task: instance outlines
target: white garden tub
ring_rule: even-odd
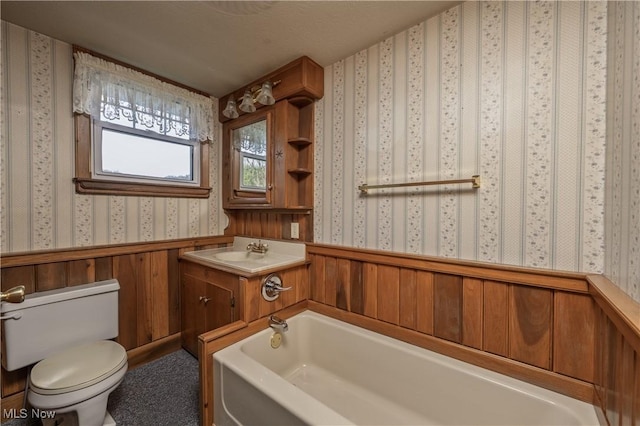
[[[215,424],[219,426],[239,424],[246,425],[286,425],[297,424],[326,425],[349,424],[374,425],[599,425],[593,406],[578,400],[381,335],[310,311],[306,311],[288,320],[289,327],[279,348],[273,349],[270,344],[272,329],[267,329],[214,354]]]

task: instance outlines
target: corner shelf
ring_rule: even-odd
[[[290,138],[287,142],[291,145],[299,147],[305,147],[312,144],[312,141],[308,138],[301,137],[298,137],[294,138]]]
[[[295,175],[299,177],[304,177],[308,176],[312,174],[312,171],[308,169],[304,168],[297,168],[293,169],[289,169],[286,171],[290,174]]]

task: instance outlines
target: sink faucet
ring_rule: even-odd
[[[276,331],[280,332],[281,333],[288,331],[288,325],[286,321],[272,314],[269,318],[269,326]]]
[[[251,251],[252,252],[265,254],[268,250],[268,244],[263,244],[259,239],[258,243],[254,242],[249,243],[246,248],[247,251]]]

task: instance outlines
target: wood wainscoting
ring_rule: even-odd
[[[611,282],[603,276],[588,276],[590,291],[597,304],[596,313],[596,365],[594,382],[597,396],[596,402],[602,409],[600,422],[613,426],[640,425],[640,304],[634,301]]]
[[[601,276],[532,269],[317,244],[308,244],[307,249],[311,265],[309,308],[319,312],[492,370],[497,371],[602,407],[600,414],[602,425],[640,425],[640,306]],[[620,297],[605,297],[613,292]]]
[[[120,282],[119,301],[119,335],[116,340],[127,349],[130,368],[143,364],[180,348],[180,293],[178,256],[184,251],[224,246],[233,242],[233,237],[215,236],[165,241],[55,250],[3,255],[0,259],[2,263],[1,272],[1,284],[3,292],[16,285],[25,285],[26,294],[114,278]],[[21,408],[27,368],[10,372],[2,369],[1,386],[3,408]]]
[[[291,240],[303,242],[313,242],[313,214],[308,210],[251,210],[224,210],[229,219],[229,225],[225,230],[225,235],[234,235],[255,238],[276,239]],[[291,223],[299,223],[299,238],[291,238]]]

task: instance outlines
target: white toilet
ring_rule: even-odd
[[[0,306],[4,329],[4,347],[2,351],[2,364],[8,372],[38,362],[31,370],[28,397],[29,402],[36,411],[44,414],[43,423],[54,423],[48,418],[54,411],[58,419],[65,418],[64,426],[75,421],[81,426],[94,426],[116,424],[106,410],[108,395],[121,383],[128,368],[126,351],[120,344],[109,340],[118,336],[118,296],[119,284],[117,280],[109,280],[89,284],[42,292],[27,295],[22,303],[12,304],[3,302]]]

